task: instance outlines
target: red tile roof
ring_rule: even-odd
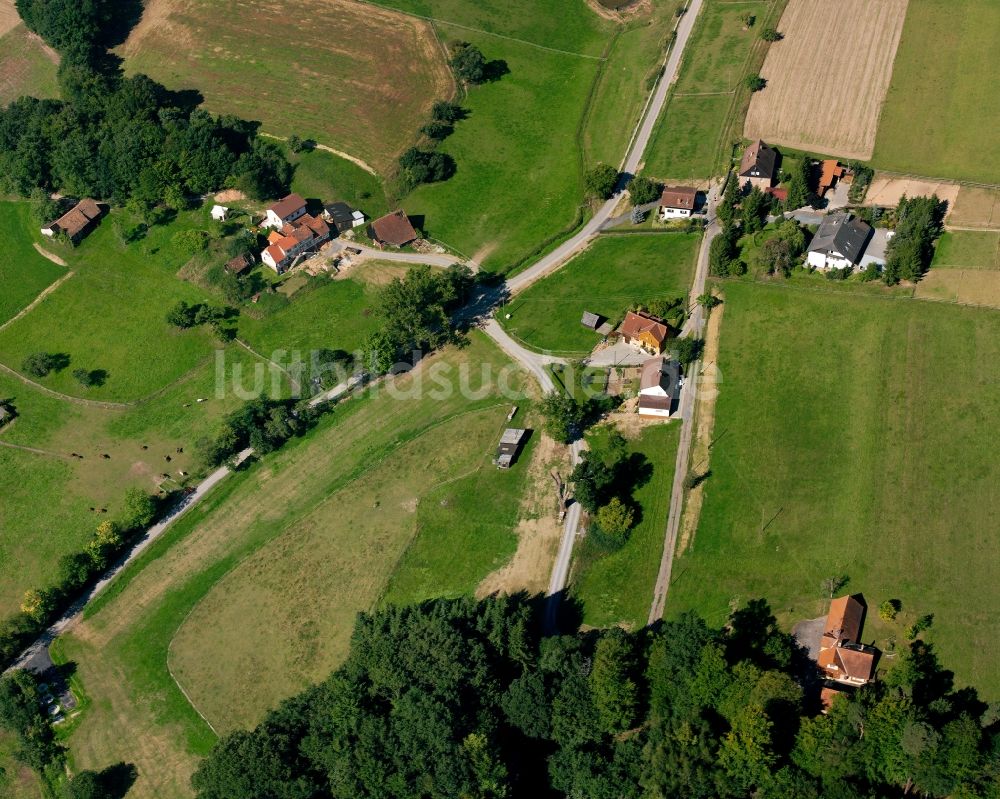
[[[697,194],[697,189],[689,187],[677,186],[673,187],[667,185],[663,190],[660,200],[660,205],[670,208],[674,208],[690,210],[694,210]]]
[[[96,201],[90,198],[86,198],[79,201],[76,205],[47,227],[55,231],[64,233],[72,239],[76,237],[81,233],[96,219],[102,214]]]
[[[645,314],[629,311],[626,316],[619,330],[623,336],[630,339],[639,337],[641,332],[649,332],[661,347],[669,336],[670,332],[668,325],[661,320]]]

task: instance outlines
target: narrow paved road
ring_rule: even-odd
[[[678,415],[682,426],[677,454],[668,516],[660,565],[649,616],[648,623],[652,624],[662,617],[671,577],[673,561],[683,505],[684,481],[687,474],[694,424],[694,409],[698,388],[698,378],[701,366],[700,361],[695,361],[687,371],[688,377],[685,387],[681,393]],[[705,284],[709,268],[709,250],[712,241],[721,230],[715,217],[715,208],[718,189],[713,187],[708,198],[708,223],[701,244],[690,300],[693,310],[681,333],[702,339],[706,318],[705,309],[697,303],[697,298],[705,292]]]
[[[680,19],[676,28],[677,36],[663,73],[639,125],[622,166],[625,181],[637,172],[660,115],[671,85],[675,80],[692,29],[704,0],[691,0],[688,10]],[[558,268],[569,259],[587,247],[592,239],[610,219],[624,189],[623,184],[610,199],[603,204],[581,230],[531,266],[509,279],[507,285],[511,295],[522,291],[535,282]]]
[[[49,645],[58,636],[70,628],[80,617],[87,604],[132,563],[180,517],[204,499],[207,494],[232,471],[227,464],[212,472],[189,494],[183,497],[171,510],[165,518],[150,527],[123,559],[109,569],[97,583],[80,595],[70,608],[25,650],[7,670],[29,667],[44,670],[51,662],[46,653]],[[344,382],[311,399],[312,406],[336,399],[351,390],[351,384]],[[254,453],[248,447],[236,455],[234,460],[237,466],[247,460]]]
[[[685,49],[704,0],[691,0],[685,15],[681,17],[676,27],[676,37],[662,76],[642,116],[622,165],[623,178],[615,195],[602,205],[582,229],[541,259],[508,280],[506,286],[510,296],[518,293],[559,268],[575,255],[588,247],[592,240],[603,228],[614,220],[612,216],[627,182],[638,170],[671,87],[676,78]],[[550,580],[544,623],[549,631],[555,630],[559,602],[568,582],[572,554],[581,516],[580,506],[574,502],[567,510],[561,542]],[[506,352],[536,377],[545,392],[554,390],[554,385],[544,365],[562,360],[529,351],[512,340],[494,318],[483,324],[484,331]],[[584,442],[576,441],[571,446],[571,460],[574,466],[579,462]],[[700,286],[696,275],[693,297],[703,292],[704,279],[702,274]],[[707,265],[707,241],[710,236],[706,233],[702,254]]]

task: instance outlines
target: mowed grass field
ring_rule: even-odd
[[[0,294],[0,324],[7,322],[28,305],[46,288],[67,273],[67,269],[41,256],[34,248],[34,224],[27,203],[15,202],[0,202],[0,235],[6,243],[7,251],[0,263],[0,276],[4,289]]]
[[[938,241],[931,268],[916,286],[915,296],[919,298],[940,300],[967,304],[1000,307],[1000,232],[981,231],[953,231],[944,233]]]
[[[621,320],[630,304],[655,299],[687,297],[700,241],[700,234],[665,233],[661,234],[606,234],[599,237],[590,247],[559,270],[515,297],[498,315],[508,332],[534,349],[583,354],[590,351],[601,339],[597,333],[582,326],[581,319],[585,310],[601,314],[614,324]],[[501,319],[507,313],[511,314],[511,320]]]
[[[584,156],[588,167],[603,162],[617,166],[621,161],[646,104],[653,83],[664,62],[672,31],[676,22],[675,11],[683,5],[679,0],[656,0],[637,10],[614,39],[608,52],[583,131]]]
[[[326,204],[338,201],[346,202],[353,208],[361,210],[370,218],[377,218],[390,211],[381,180],[350,161],[319,149],[315,149],[297,154],[288,152],[287,156],[295,168],[291,188],[309,201],[316,200]]]
[[[704,180],[718,172],[724,150],[729,144],[730,120],[737,111],[741,95],[741,82],[755,60],[760,58],[764,45],[759,38],[760,31],[780,0],[732,3],[721,0],[706,0],[686,48],[678,79],[665,106],[646,155],[644,172],[662,178],[673,179]],[[757,17],[754,26],[746,30],[743,19],[747,13]]]
[[[5,24],[0,20],[0,89],[0,107],[4,106],[20,96],[30,96],[42,98],[57,98],[59,93],[56,77],[58,65],[58,55],[33,34],[18,20],[17,24],[4,32]]]
[[[875,4],[864,0],[842,0],[836,4],[821,0],[790,0],[777,27],[784,38],[770,46],[761,73],[768,83],[765,89],[753,95],[744,125],[744,136],[807,151],[829,153],[845,158],[866,160],[872,157],[879,118],[892,73],[894,61],[909,0],[884,0]]]
[[[461,37],[480,47],[488,60],[504,60],[510,72],[496,81],[472,88],[462,103],[470,115],[438,149],[453,156],[458,172],[446,182],[419,187],[402,201],[402,206],[426,234],[475,259],[490,271],[504,271],[578,219],[584,196],[581,159],[576,139],[599,62],[589,58],[550,52],[525,44],[465,31]]]
[[[955,0],[946,4],[927,0],[910,0],[876,141],[873,163],[880,168],[936,177],[948,177],[986,183],[1000,183],[1000,151],[985,144],[993,140],[1000,121],[1000,96],[993,88],[993,64],[983,55],[994,51],[1000,24],[1000,5],[992,0]]]
[[[78,663],[78,675],[93,702],[67,743],[75,768],[97,767],[120,760],[137,764],[140,776],[130,796],[163,799],[190,795],[188,776],[216,738],[186,700],[167,670],[169,644],[191,611],[228,573],[290,529],[305,529],[307,522],[329,499],[355,483],[363,490],[390,490],[392,481],[381,477],[407,445],[428,433],[436,451],[446,452],[461,445],[462,426],[447,437],[434,437],[433,429],[459,414],[480,411],[485,419],[499,400],[488,388],[475,399],[466,399],[458,392],[443,398],[399,399],[384,391],[375,397],[345,401],[304,439],[294,441],[256,468],[229,479],[162,538],[89,611],[85,620],[60,642],[62,656]],[[385,573],[384,561],[395,563],[393,551],[379,550],[376,540],[355,536],[349,546],[366,551],[368,560],[345,572],[342,587],[344,602]],[[506,359],[478,334],[468,347],[425,361],[424,369],[436,362],[469,371],[471,389],[480,388],[481,363],[503,368]],[[274,632],[279,613],[261,605],[239,619],[240,629],[254,637],[257,629]],[[387,502],[365,508],[369,514],[401,514],[405,509]],[[307,673],[308,648],[285,653],[298,660],[297,674]],[[341,614],[349,629],[354,613],[333,604],[322,609],[324,613]],[[339,565],[329,558],[310,565],[317,577]],[[242,698],[234,713],[264,706],[253,695]],[[413,387],[416,375],[399,379],[400,391]],[[497,432],[507,411],[496,409]],[[429,484],[435,477],[425,469],[424,481]],[[229,635],[235,631],[218,628],[214,633]],[[205,693],[205,686],[184,686]],[[265,684],[253,690],[270,691]],[[213,676],[210,689],[219,687]]]
[[[1000,459],[985,428],[1000,412],[1000,313],[919,302],[819,293],[758,284],[726,283],[719,369],[723,380],[716,406],[715,438],[700,524],[692,543],[677,559],[667,605],[668,617],[693,607],[714,623],[723,621],[733,604],[765,596],[784,625],[825,614],[828,600],[821,586],[826,577],[847,575],[846,591],[863,594],[872,609],[888,598],[899,598],[910,620],[923,613],[934,613],[933,641],[945,666],[954,670],[959,682],[975,684],[989,701],[1000,697],[1000,681],[994,656],[998,625],[992,610],[1000,569],[995,556],[995,508],[1000,497]],[[869,612],[864,637],[882,647],[890,634],[904,644],[901,627],[886,625]]]
[[[245,4],[235,0],[197,0],[185,3],[155,0],[146,5],[144,16],[121,49],[129,73],[144,72],[172,89],[195,89],[203,94],[208,109],[261,121],[266,132],[310,138],[363,159],[382,172],[389,170],[397,155],[413,141],[436,99],[447,99],[455,89],[435,34],[427,23],[368,5],[343,1],[305,0],[292,11],[276,3]]]
[[[433,19],[445,39],[464,39],[471,30],[492,34],[494,38],[508,37],[544,47],[598,57],[602,55],[610,31],[614,25],[590,9],[585,0],[548,0],[543,6],[532,0],[506,0],[502,3],[470,0],[378,0],[378,5]]]
[[[642,510],[638,522],[621,548],[609,553],[602,552],[590,542],[585,540],[575,564],[570,584],[570,595],[583,605],[583,624],[599,627],[623,624],[634,630],[646,626],[662,553],[679,437],[680,425],[675,421],[668,424],[656,424],[645,427],[639,437],[630,442],[629,451],[644,455],[650,468],[649,480],[635,491],[633,499]]]
[[[202,291],[174,276],[189,256],[176,250],[171,240],[174,232],[191,227],[208,227],[203,212],[189,212],[170,225],[153,227],[144,242],[123,248],[116,241],[112,218],[105,216],[100,225],[73,251],[59,251],[75,274],[26,315],[0,331],[0,362],[18,371],[25,357],[36,352],[63,353],[70,357],[69,367],[39,380],[44,386],[69,395],[120,402],[134,401],[160,389],[208,359],[216,343],[206,329],[177,330],[165,321],[166,312],[178,301],[198,302],[207,298]],[[71,375],[75,368],[106,371],[105,385],[84,388]],[[22,253],[31,248],[29,231],[22,226],[9,232]],[[38,265],[15,262],[12,267],[20,273]],[[20,224],[28,221],[22,214]]]
[[[0,372],[0,398],[11,401],[20,416],[0,431],[0,546],[0,618],[17,611],[26,589],[45,586],[56,577],[58,558],[83,546],[101,521],[117,516],[127,487],[136,486],[154,494],[161,484],[171,490],[185,480],[178,472],[196,472],[192,446],[199,437],[212,433],[221,417],[240,401],[231,391],[221,398],[215,397],[216,367],[214,362],[201,367],[155,400],[124,410],[82,406],[49,396]],[[252,373],[258,359],[233,344],[223,352],[229,374],[238,363],[246,373]],[[270,392],[275,384],[282,393],[284,382],[279,373],[266,383]],[[107,515],[89,509],[107,508]],[[268,375],[270,370],[261,366],[261,374]],[[73,451],[84,457],[71,458]],[[28,447],[40,453],[16,448]]]
[[[313,508],[218,583],[193,611],[172,640],[169,661],[171,672],[195,705],[219,732],[255,726],[269,708],[311,683],[321,679],[346,658],[356,613],[370,609],[384,590],[396,566],[419,531],[421,505],[437,500],[435,488],[483,469],[487,480],[497,473],[490,461],[510,406],[506,403],[454,417],[429,429],[385,458],[375,460],[342,489],[314,500]],[[487,537],[464,542],[475,550],[501,547],[507,558],[515,552],[514,518],[506,526],[479,532]],[[485,563],[468,591],[502,561]],[[464,527],[468,521],[460,514],[453,522]],[[248,617],[257,618],[258,624],[245,624]],[[470,510],[478,510],[473,495]]]

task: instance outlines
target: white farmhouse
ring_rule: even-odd
[[[678,395],[679,385],[679,364],[664,357],[654,357],[644,362],[641,371],[638,412],[640,416],[652,418],[666,418],[670,417],[674,402]]]
[[[698,191],[694,188],[679,186],[668,186],[663,189],[659,205],[659,215],[661,220],[681,219],[688,218],[694,213]]]
[[[279,230],[287,224],[295,221],[306,214],[306,202],[299,194],[291,193],[268,208],[262,226]]]
[[[862,257],[874,231],[869,225],[847,213],[839,213],[827,216],[820,225],[808,249],[807,262],[810,267],[820,270],[839,269],[848,269],[862,264]]]

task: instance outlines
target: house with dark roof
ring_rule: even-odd
[[[291,193],[267,208],[262,226],[280,229],[285,225],[295,221],[306,214],[306,202],[298,193]]]
[[[756,187],[763,191],[767,189],[773,185],[776,173],[777,161],[777,151],[759,139],[747,147],[743,154],[738,173],[741,189]]]
[[[694,212],[696,206],[697,192],[695,188],[680,186],[665,186],[659,202],[659,216],[661,220],[681,219],[690,217]]]
[[[326,221],[334,226],[338,233],[342,233],[346,231],[363,225],[365,220],[364,214],[360,211],[352,209],[347,203],[341,202],[335,202],[325,206],[323,216]]]
[[[671,334],[671,330],[665,321],[646,313],[629,311],[619,328],[619,332],[625,342],[637,349],[658,355],[663,352],[667,340]]]
[[[810,267],[821,270],[852,268],[860,264],[867,246],[872,237],[873,230],[869,225],[847,213],[838,213],[825,216],[807,250],[807,262]]]
[[[369,227],[369,234],[373,241],[382,246],[386,245],[397,247],[402,247],[416,240],[418,236],[404,211],[398,210],[373,221]]]
[[[503,433],[498,446],[495,462],[498,467],[506,469],[511,467],[516,459],[524,443],[527,439],[528,433],[527,429],[513,428],[508,428]]]
[[[671,414],[679,392],[680,378],[680,368],[678,363],[663,357],[654,357],[644,362],[641,371],[638,410],[640,416],[650,418],[668,418]]]
[[[41,233],[46,236],[51,237],[62,234],[66,236],[75,244],[91,230],[93,225],[100,217],[102,213],[101,208],[95,200],[88,198],[81,200],[57,220],[41,228]]]

